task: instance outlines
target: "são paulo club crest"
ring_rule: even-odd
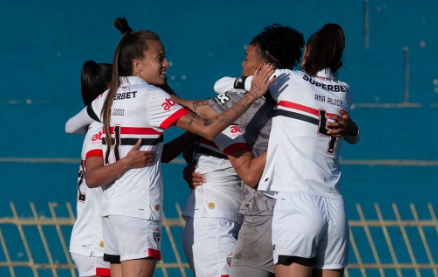
[[[159,227],[157,227],[153,232],[153,237],[154,241],[158,244],[160,242],[161,238],[161,232]]]
[[[228,253],[230,254],[226,254],[226,260],[228,265],[231,266],[231,262],[233,258],[233,252]]]

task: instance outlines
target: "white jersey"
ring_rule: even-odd
[[[196,170],[197,173],[205,175],[207,182],[201,186],[192,189],[189,199],[186,204],[183,215],[191,217],[216,217],[230,220],[240,224],[242,223],[242,215],[238,213],[241,202],[241,179],[235,171],[227,157],[229,155],[237,151],[246,150],[250,151],[239,127],[233,125],[229,126],[212,141],[201,138],[197,144],[197,149],[194,157],[197,165],[199,166]]]
[[[105,134],[102,140],[104,151],[105,163],[111,164],[126,156],[138,140],[142,139],[140,150],[157,150],[156,160],[154,165],[142,168],[128,170],[112,183],[106,186],[102,201],[102,216],[112,215],[120,215],[151,220],[161,220],[161,212],[163,200],[163,186],[160,160],[162,151],[163,132],[182,116],[189,112],[172,100],[169,94],[157,87],[150,85],[141,78],[130,76],[121,78],[121,84],[115,96],[111,111],[111,134],[115,143],[109,148],[106,143]],[[90,116],[95,118],[101,113],[108,90],[91,103],[92,112],[89,108]]]
[[[81,156],[81,164],[79,168],[78,181],[77,212],[77,219],[73,227],[70,242],[70,252],[87,256],[103,256],[103,245],[102,222],[100,211],[100,207],[103,191],[101,187],[93,188],[88,188],[85,181],[85,162],[87,158],[96,156],[103,158],[102,143],[101,144],[102,127],[101,123],[95,122],[90,125],[84,140]]]
[[[349,112],[352,102],[352,94],[348,85],[335,79],[330,69],[326,69],[318,72],[317,77],[311,77],[302,71],[276,70],[277,78],[269,89],[274,99],[278,104],[272,124],[272,130],[269,142],[266,166],[259,185],[259,189],[269,191],[284,191],[295,192],[299,191],[334,198],[342,197],[339,184],[341,173],[339,162],[339,158],[343,137],[337,138],[327,135],[326,122],[326,116],[330,114],[338,114],[338,110],[343,110]]]

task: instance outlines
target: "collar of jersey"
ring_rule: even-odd
[[[320,71],[316,74],[318,76],[316,77],[321,77],[331,79],[336,79],[333,74],[330,68],[326,68]]]
[[[123,76],[121,77],[120,78],[121,86],[127,86],[143,84],[148,84],[145,80],[139,77],[135,76]]]

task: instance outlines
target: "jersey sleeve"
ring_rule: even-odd
[[[224,155],[229,155],[237,151],[250,151],[250,150],[245,140],[239,127],[234,125],[230,125],[221,133],[216,137],[213,141],[222,152]]]
[[[164,130],[168,128],[184,115],[190,112],[184,108],[173,100],[170,95],[162,90],[157,88],[157,90],[152,93],[146,104],[146,112],[150,121],[151,126],[160,128]]]
[[[286,69],[276,69],[274,73],[270,78],[273,78],[273,76],[276,76],[276,80],[270,85],[269,89],[270,93],[279,91],[281,87],[281,85],[284,85],[285,81],[289,80],[288,75],[289,77],[290,70]],[[243,89],[246,91],[250,91],[251,87],[251,83],[253,78],[253,76],[241,76],[241,77],[234,79],[233,88],[236,89]],[[230,81],[225,80],[224,79],[224,83]],[[275,100],[276,98],[272,95]],[[281,80],[282,82],[278,81]],[[273,93],[276,94],[278,93]]]
[[[218,114],[220,114],[232,107],[235,104],[245,95],[243,94],[238,94],[231,92],[232,93],[228,92],[226,93],[220,94],[216,97],[207,99],[207,102],[210,107]],[[240,126],[244,126],[244,116],[240,116],[234,123]]]
[[[84,143],[83,155],[85,160],[91,157],[99,157],[103,158],[102,141],[102,124],[95,123],[95,124],[90,125],[89,129],[87,133],[86,140]]]
[[[90,117],[87,111],[87,108],[83,108],[79,113],[72,117],[66,122],[65,127],[65,132],[68,133],[86,133],[88,125],[95,121]]]
[[[244,88],[245,79],[248,77],[241,77],[237,78],[231,77],[224,77],[216,81],[214,86],[214,90],[216,93],[221,94],[228,92],[239,93],[245,93],[246,91]]]

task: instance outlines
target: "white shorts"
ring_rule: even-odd
[[[151,257],[161,261],[160,243],[161,241],[161,223],[162,222],[117,215],[111,215],[103,217],[103,236],[105,248],[104,249],[105,255],[104,257],[106,261],[116,262],[119,255],[121,261]]]
[[[189,264],[195,276],[202,277],[206,276],[211,277],[222,277],[229,276],[229,270],[237,240],[237,236],[241,225],[232,221],[220,218],[197,218],[187,217],[182,239],[183,248]]]
[[[278,195],[273,217],[273,230],[274,264],[288,264],[295,262],[305,265],[312,266],[317,269],[339,269],[344,268],[348,265],[349,233],[348,222],[343,198],[338,199],[328,198],[311,194],[298,192],[292,193],[280,192]]]
[[[72,258],[74,262],[81,277],[86,276],[110,276],[110,264],[104,261],[102,257],[87,256],[79,254],[71,253]]]

